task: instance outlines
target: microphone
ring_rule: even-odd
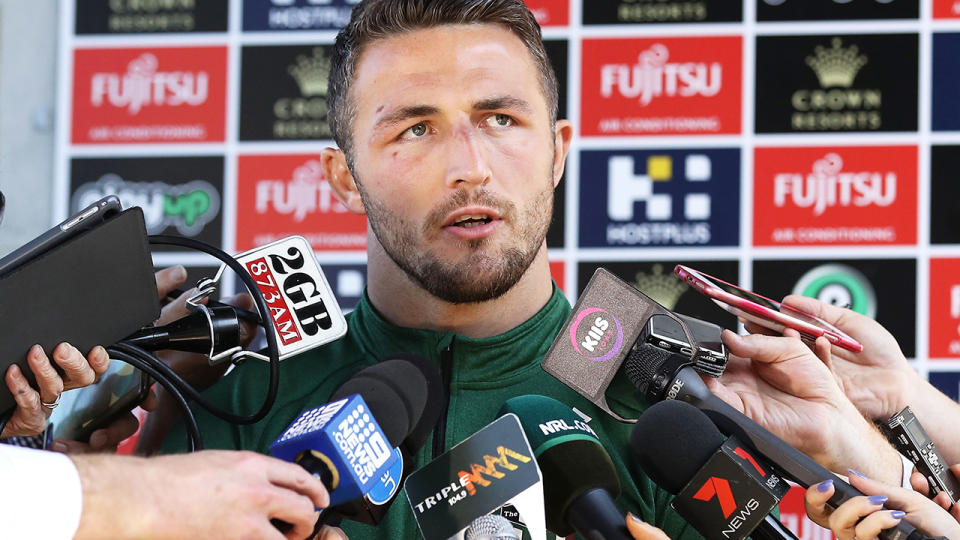
[[[383,475],[399,458],[392,447],[399,445],[418,423],[426,402],[427,384],[419,369],[411,369],[407,361],[396,359],[376,364],[361,371],[346,381],[334,392],[330,403],[303,412],[270,447],[272,456],[302,465],[322,480],[330,492],[330,507],[362,497],[372,489]]]
[[[628,378],[641,392],[649,404],[664,400],[677,400],[687,402],[704,412],[721,431],[735,437],[753,451],[766,457],[779,474],[807,488],[828,478],[835,478],[831,472],[710,392],[696,371],[691,367],[692,361],[680,355],[656,347],[650,344],[644,343],[635,345],[624,362],[624,370]],[[884,530],[880,536],[886,540],[900,540],[924,538],[912,524],[902,521],[893,528]],[[834,479],[835,492],[828,502],[835,507],[851,498],[862,494],[859,490],[839,479]]]
[[[651,480],[676,496],[673,505],[678,513],[709,540],[742,540],[749,536],[756,540],[798,540],[794,534],[769,513],[789,489],[785,482],[763,468],[752,455],[744,451],[734,437],[725,440],[722,434],[702,412],[685,402],[672,400],[654,404],[643,413],[632,431],[630,445],[637,462]],[[669,441],[669,445],[652,442]]]
[[[533,452],[517,417],[506,413],[429,463],[412,473],[406,480],[404,491],[424,540],[446,540],[452,537],[459,537],[480,516],[486,515],[506,504],[512,505],[519,513],[533,540],[545,540],[544,500],[541,476]]]
[[[624,516],[614,504],[614,498],[620,494],[620,484],[613,464],[593,430],[569,407],[551,398],[535,395],[526,395],[507,400],[500,411],[500,415],[512,413],[517,416],[530,443],[543,477],[547,528],[560,537],[570,536],[575,530],[587,538],[630,539]]]
[[[168,349],[208,354],[212,357],[219,354],[241,346],[241,328],[237,308],[224,304],[211,302],[207,307],[209,315],[202,311],[195,311],[168,324],[158,327],[145,327],[124,339],[127,343],[149,351],[164,350]]]
[[[399,458],[399,462],[380,478],[376,486],[361,498],[345,502],[331,509],[343,518],[372,525],[376,525],[380,523],[398,495],[405,480],[416,467],[416,455],[423,446],[436,424],[447,398],[440,374],[436,367],[430,360],[415,354],[400,353],[392,355],[392,359],[373,366],[373,368],[395,360],[404,362],[419,370],[426,383],[426,392],[422,394],[426,400],[419,418],[412,430],[395,450]],[[396,384],[404,379],[387,376],[382,379],[388,384]],[[375,418],[380,414],[377,410],[373,410]],[[333,394],[339,397],[342,388]]]
[[[502,516],[494,514],[488,514],[476,518],[467,529],[464,535],[464,540],[521,540],[513,526],[507,519]]]

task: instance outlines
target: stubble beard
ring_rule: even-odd
[[[531,265],[543,245],[552,217],[554,194],[551,174],[544,190],[538,193],[525,207],[520,209],[512,202],[492,195],[481,187],[472,191],[458,190],[431,211],[419,227],[365,193],[361,182],[357,182],[372,230],[386,253],[408,277],[434,297],[453,304],[460,304],[484,302],[501,297],[517,283]],[[498,250],[492,244],[496,241],[489,238],[463,241],[458,249],[468,249],[468,254],[456,261],[445,260],[442,255],[424,247],[426,242],[444,233],[441,229],[442,221],[453,210],[468,205],[481,205],[496,209],[505,225],[512,227],[513,231],[497,231],[500,245],[515,240]]]

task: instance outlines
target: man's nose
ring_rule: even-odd
[[[488,159],[479,134],[470,127],[465,127],[454,131],[450,144],[448,169],[446,177],[448,186],[453,188],[466,187],[470,184],[477,186],[481,186],[487,183],[491,178],[491,172]]]

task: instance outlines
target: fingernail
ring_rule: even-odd
[[[882,505],[888,500],[888,496],[878,495],[868,497],[868,500],[871,504],[876,505]]]
[[[890,513],[891,517],[895,519],[902,519],[907,514],[904,512],[899,510],[895,510]]]
[[[103,446],[106,441],[107,437],[106,431],[99,430],[90,435],[89,443],[92,448],[97,449]]]
[[[833,479],[829,479],[824,481],[817,485],[817,490],[822,493],[828,491],[833,485]]]
[[[173,271],[173,275],[174,279],[185,279],[187,275],[187,271],[183,265],[176,265]]]
[[[50,444],[50,449],[56,452],[66,453],[67,447],[63,442],[55,441]]]
[[[628,513],[628,517],[635,523],[640,524],[644,523],[642,520],[633,514],[632,513]]]
[[[848,468],[848,473],[858,476],[865,479],[867,478],[865,475],[853,469]]]

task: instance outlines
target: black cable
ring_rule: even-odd
[[[218,259],[232,269],[245,285],[257,306],[265,333],[269,352],[269,376],[267,392],[262,407],[256,412],[249,415],[239,415],[218,409],[202,397],[191,387],[181,387],[188,396],[216,416],[233,424],[251,424],[263,419],[272,407],[276,398],[279,381],[279,351],[276,335],[269,326],[269,308],[254,280],[240,263],[220,249],[192,239],[166,235],[152,235],[148,237],[150,244],[181,246],[204,252]],[[177,376],[178,380],[186,385],[186,382]]]
[[[154,357],[150,361],[135,354],[131,354],[114,346],[106,348],[110,357],[127,363],[147,373],[166,389],[175,399],[183,415],[187,434],[187,452],[199,451],[203,449],[202,437],[197,422],[187,401],[173,383],[167,379],[165,374],[155,368],[154,361],[162,363]]]

